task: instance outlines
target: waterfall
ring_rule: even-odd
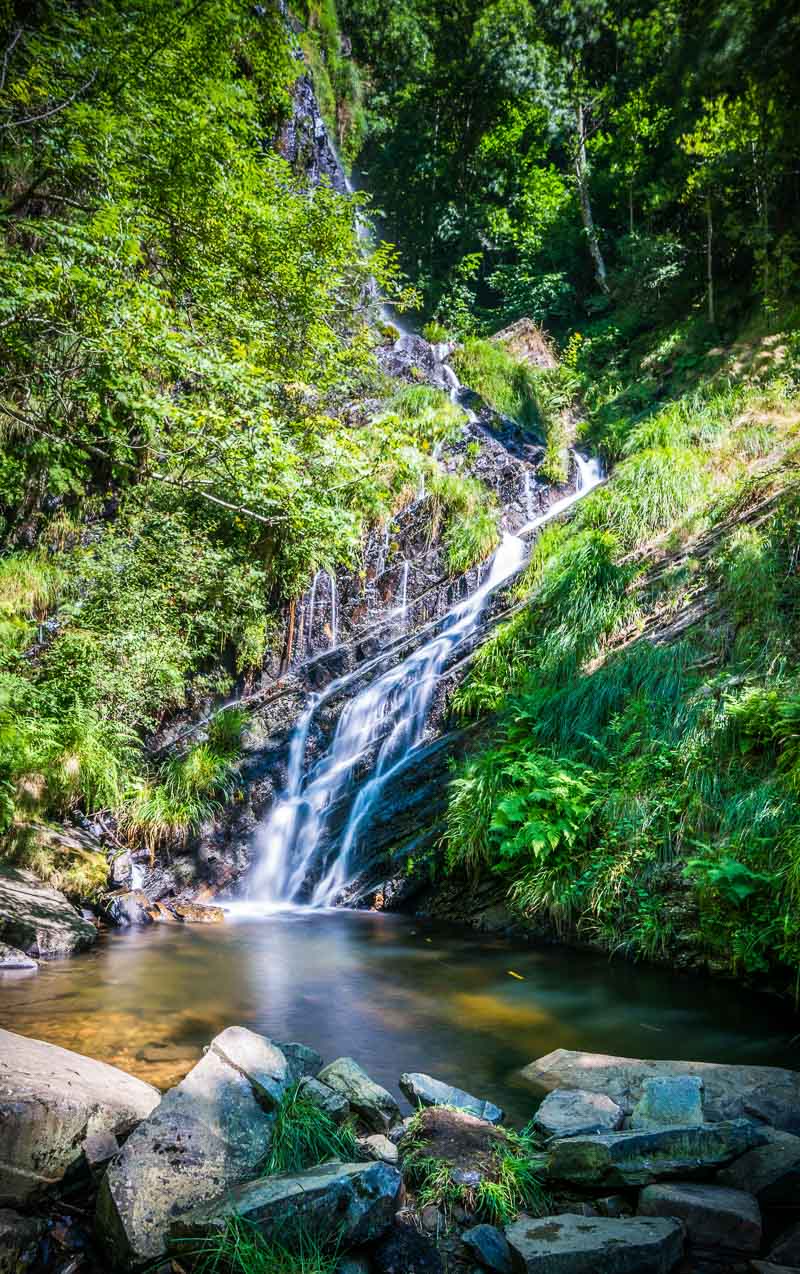
[[[336,682],[309,704],[296,725],[292,735],[287,786],[260,832],[260,863],[251,884],[251,897],[270,904],[290,904],[301,897],[306,880],[318,874],[310,905],[317,907],[332,905],[350,877],[352,851],[361,833],[367,830],[370,813],[386,781],[402,767],[409,753],[423,741],[428,715],[436,683],[455,652],[476,632],[489,593],[517,572],[525,560],[525,546],[517,537],[506,534],[480,587],[446,614],[432,637],[400,663],[365,686],[344,707],[328,749],[302,778],[303,761],[311,721],[320,703],[340,687]],[[368,760],[374,747],[379,749],[368,780],[357,789],[343,833],[330,844],[323,862],[319,860],[331,811],[349,792],[357,763]]]
[[[313,647],[313,627],[316,595],[319,572],[317,572],[313,579],[308,607],[308,620],[306,649],[310,651]]]
[[[533,494],[530,469],[526,467],[524,475],[524,495],[526,510],[526,515],[529,523],[533,521],[534,517]]]
[[[330,588],[331,596],[330,607],[331,649],[334,649],[338,643],[338,613],[337,604],[338,602],[336,576],[331,572],[327,572]]]
[[[409,570],[410,564],[408,559],[404,559],[402,572],[400,592],[399,614],[402,622],[405,623],[407,608],[407,599]]]
[[[604,480],[605,475],[601,460],[594,457],[586,457],[574,451],[577,470],[575,490],[550,506],[544,513],[529,520],[517,533],[520,537],[527,534],[557,517],[586,495]]]

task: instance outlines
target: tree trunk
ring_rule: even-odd
[[[712,207],[710,193],[706,200],[707,243],[706,248],[707,280],[708,318],[712,325],[716,323],[715,313],[712,248],[713,234]]]
[[[633,181],[629,183],[628,197],[629,196],[629,233],[632,237],[635,229],[634,216]]]
[[[577,136],[576,141],[575,167],[579,200],[583,224],[594,268],[596,282],[603,292],[608,293],[607,273],[593,217],[589,193],[584,115],[582,102],[577,101],[575,105],[576,131]]]

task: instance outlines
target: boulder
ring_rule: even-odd
[[[34,971],[38,969],[38,962],[20,950],[0,941],[0,972],[11,970],[23,970]]]
[[[373,1274],[443,1274],[443,1266],[441,1258],[431,1239],[420,1233],[412,1225],[395,1225],[371,1252]]]
[[[89,1135],[109,1132],[123,1137],[156,1107],[161,1096],[153,1087],[113,1066],[49,1044],[0,1029],[0,1202],[26,1203],[62,1179],[68,1170],[82,1161],[82,1143]]]
[[[399,1151],[397,1146],[385,1136],[381,1134],[374,1134],[359,1139],[359,1145],[365,1157],[396,1165],[399,1161]]]
[[[800,1222],[781,1233],[769,1251],[768,1256],[770,1261],[789,1266],[800,1267]]]
[[[335,1274],[371,1274],[371,1267],[367,1258],[358,1256],[348,1255],[337,1263]]]
[[[33,1263],[32,1259],[27,1259],[29,1253],[32,1258],[36,1246],[45,1229],[45,1221],[37,1217],[23,1216],[9,1209],[0,1208],[0,1274],[14,1274]]]
[[[317,1051],[301,1043],[295,1042],[276,1042],[276,1046],[281,1050],[287,1061],[292,1082],[297,1082],[305,1077],[316,1077],[323,1064],[323,1058]]]
[[[644,1081],[650,1078],[695,1075],[703,1080],[705,1118],[714,1121],[734,1119],[751,1115],[786,1131],[800,1132],[800,1073],[775,1067],[719,1064],[701,1062],[646,1060],[558,1049],[527,1065],[520,1073],[535,1089],[549,1091],[556,1088],[578,1088],[611,1096],[629,1116],[643,1093]]]
[[[61,892],[45,884],[31,872],[8,866],[0,866],[0,939],[35,959],[48,959],[67,956],[90,946],[97,940],[97,930],[92,923],[84,919]]]
[[[624,1113],[617,1103],[605,1095],[581,1090],[558,1089],[545,1096],[534,1118],[534,1126],[544,1137],[557,1138],[618,1130],[623,1125]]]
[[[512,1254],[512,1267],[516,1274],[668,1274],[681,1258],[683,1247],[683,1230],[679,1221],[661,1218],[634,1218],[622,1220],[558,1215],[540,1219],[522,1218],[506,1228],[506,1235]]]
[[[275,1108],[288,1084],[288,1066],[282,1053],[269,1040],[241,1027],[230,1027],[215,1038],[204,1056],[178,1085],[167,1092],[151,1115],[133,1132],[103,1178],[97,1202],[96,1226],[99,1239],[113,1265],[139,1265],[165,1256],[169,1228],[173,1219],[223,1194],[252,1177],[269,1148]]]
[[[630,1126],[636,1130],[644,1130],[666,1126],[671,1127],[700,1124],[704,1122],[703,1102],[702,1098],[703,1084],[702,1078],[696,1075],[654,1077],[643,1081],[643,1093],[633,1109]]]
[[[383,1132],[400,1118],[399,1107],[394,1097],[385,1089],[373,1081],[367,1073],[352,1058],[342,1057],[329,1064],[319,1072],[318,1079],[347,1098],[352,1109],[366,1126],[376,1131]]]
[[[153,923],[152,904],[148,896],[141,890],[125,890],[111,895],[107,898],[105,906],[107,916],[112,923],[119,927],[128,927],[134,925],[149,925]]]
[[[306,1077],[300,1081],[299,1090],[302,1095],[312,1102],[327,1114],[337,1123],[341,1123],[350,1115],[350,1104],[346,1097],[313,1077]]]
[[[400,1077],[399,1084],[401,1090],[411,1103],[428,1107],[440,1105],[455,1107],[493,1124],[500,1124],[504,1117],[504,1112],[491,1102],[475,1097],[461,1089],[422,1073],[405,1073]]]
[[[497,1154],[507,1146],[508,1135],[503,1130],[466,1112],[435,1107],[424,1109],[417,1118],[413,1132],[413,1145],[415,1153],[447,1163],[450,1168],[452,1181],[456,1184],[471,1187],[479,1185],[483,1177],[496,1175]],[[400,1147],[402,1153],[407,1148],[401,1140]]]
[[[705,1173],[730,1161],[763,1141],[763,1132],[749,1120],[735,1120],[691,1127],[663,1128],[646,1132],[620,1132],[562,1139],[550,1144],[547,1172],[552,1179],[583,1185],[645,1185],[664,1177],[689,1176]]]
[[[295,1174],[290,1173],[267,1177],[234,1187],[216,1202],[195,1208],[172,1223],[171,1232],[173,1239],[206,1238],[222,1233],[231,1217],[238,1216],[256,1227],[265,1238],[282,1237],[300,1225],[324,1240],[337,1235],[344,1247],[369,1243],[380,1237],[392,1224],[402,1177],[397,1169],[379,1162],[348,1164],[329,1162]]]
[[[221,906],[196,903],[179,903],[173,905],[171,909],[180,921],[187,923],[209,924],[223,922],[225,918],[225,911]]]
[[[464,1231],[461,1236],[463,1242],[470,1250],[482,1267],[498,1274],[512,1274],[511,1250],[504,1233],[493,1225],[481,1224]]]
[[[796,1204],[800,1198],[800,1137],[766,1128],[763,1138],[763,1143],[750,1150],[718,1173],[716,1179],[721,1184],[748,1191],[754,1194],[763,1206],[779,1206]]]
[[[732,1256],[756,1255],[760,1249],[762,1232],[760,1207],[753,1195],[740,1190],[712,1185],[692,1183],[670,1183],[647,1186],[640,1194],[637,1212],[641,1216],[672,1217],[682,1221],[691,1247]]]

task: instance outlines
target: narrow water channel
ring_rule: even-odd
[[[155,926],[142,931],[118,931],[103,938],[92,953],[43,966],[39,974],[0,976],[0,1025],[110,1061],[164,1088],[179,1080],[215,1033],[238,1022],[278,1040],[299,1039],[318,1049],[327,1060],[348,1053],[396,1094],[399,1074],[420,1069],[499,1102],[517,1124],[530,1117],[534,1096],[514,1076],[521,1066],[559,1046],[634,1056],[800,1066],[800,1041],[791,1039],[797,1027],[777,1000],[743,993],[738,985],[716,982],[712,987],[697,978],[553,948],[537,949],[403,917],[353,912],[298,911],[229,919],[223,926]]]

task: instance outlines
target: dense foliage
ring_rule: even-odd
[[[0,571],[0,821],[83,810],[116,810],[120,832],[154,848],[196,826],[233,790],[235,742],[207,742],[162,770],[145,762],[141,744],[171,713],[223,690],[261,664],[276,637],[279,607],[305,589],[315,570],[358,561],[364,529],[415,490],[440,423],[436,403],[421,418],[395,402],[377,414],[345,412],[356,397],[382,396],[366,304],[376,280],[391,293],[396,268],[386,248],[367,255],[355,229],[357,201],[337,194],[324,182],[310,191],[279,153],[298,65],[291,31],[277,7],[218,0],[175,8],[155,0],[126,5],[45,0],[5,14],[0,95],[0,533],[6,553]],[[309,51],[325,38],[324,8],[314,10],[304,40]]]
[[[703,292],[710,318],[731,322],[754,295],[773,306],[797,283],[799,216],[796,183],[799,31],[795,9],[774,0],[524,0],[463,0],[443,7],[420,0],[339,0],[343,20],[369,81],[367,146],[361,159],[408,270],[424,291],[427,308],[462,333],[528,315],[563,333],[617,307],[652,320],[668,305],[691,306]]]

